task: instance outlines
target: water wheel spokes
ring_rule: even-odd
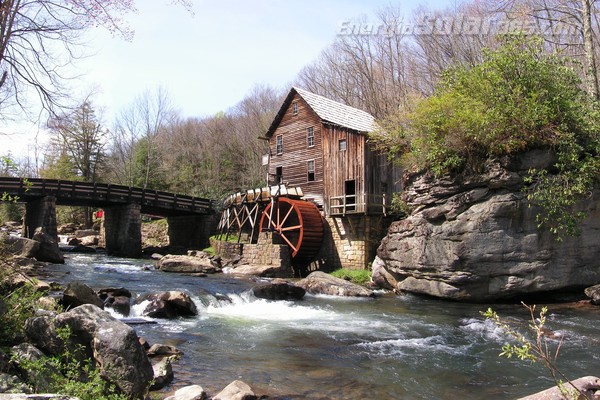
[[[284,243],[288,245],[292,252],[292,258],[303,261],[309,261],[315,256],[319,249],[322,241],[323,229],[322,219],[319,211],[314,204],[306,201],[291,199],[285,197],[281,197],[269,204],[264,210],[260,225],[262,231],[270,231]]]

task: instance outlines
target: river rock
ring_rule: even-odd
[[[193,301],[188,294],[180,291],[169,291],[165,292],[144,295],[137,300],[138,304],[144,301],[150,301],[143,311],[143,315],[155,318],[163,318],[172,319],[181,316],[194,316],[198,314],[197,309]]]
[[[256,400],[257,397],[252,390],[250,386],[240,380],[236,380],[230,384],[215,396],[211,400]]]
[[[98,307],[90,304],[86,304],[55,316],[49,313],[45,315],[29,319],[26,324],[25,331],[30,341],[47,354],[58,355],[62,353],[64,345],[58,335],[56,329],[68,326],[71,331],[68,345],[75,343],[83,345],[87,355],[93,358],[103,377],[117,386],[123,393],[132,398],[143,398],[147,388],[153,377],[153,369],[136,333],[132,328],[111,316],[108,312],[102,310]]]
[[[45,355],[38,348],[31,344],[27,343],[22,343],[11,348],[12,359],[14,364],[26,381],[30,382],[34,387],[43,392],[48,391],[49,387],[49,382],[51,382],[54,371],[53,366],[48,362],[43,362]],[[31,369],[21,365],[24,361],[29,362],[42,362],[42,368]]]
[[[64,257],[59,248],[58,238],[54,237],[47,233],[43,232],[41,228],[36,228],[32,239],[40,243],[40,246],[34,257],[39,261],[43,261],[53,263],[64,264]]]
[[[34,258],[39,250],[40,248],[40,243],[32,239],[14,236],[2,235],[1,240],[2,242],[7,244],[8,251],[12,254],[28,258]]]
[[[99,237],[96,235],[93,235],[89,236],[84,236],[80,238],[80,245],[86,247],[93,246],[97,246],[99,242]]]
[[[26,384],[24,383],[16,376],[4,373],[0,373],[0,400],[2,399],[2,393],[10,392],[12,393],[17,392],[26,393],[30,393],[30,390]]]
[[[103,309],[104,305],[103,302],[93,289],[82,282],[75,281],[68,284],[63,293],[62,301],[61,302],[65,308],[73,308],[85,304],[92,304]]]
[[[235,268],[229,269],[228,267],[228,272],[235,275],[249,275],[261,277],[289,277],[293,275],[293,271],[289,268],[282,267],[278,265],[246,264],[238,264]]]
[[[600,397],[596,394],[600,389],[600,378],[593,376],[586,376],[572,381],[573,385],[589,399],[597,399]],[[559,387],[555,386],[541,392],[518,399],[520,400],[563,400],[564,398]],[[564,383],[564,387],[568,390],[574,390],[568,383]],[[580,398],[578,395],[576,398]]]
[[[153,357],[175,356],[179,356],[183,355],[183,352],[177,348],[173,346],[166,345],[160,344],[154,344],[147,349],[147,355],[152,358]]]
[[[404,278],[395,274],[389,271],[385,268],[385,264],[377,255],[372,264],[372,275],[371,279],[374,284],[379,287],[383,289],[392,290],[396,290],[399,281],[400,281]]]
[[[271,282],[258,285],[251,289],[255,297],[270,300],[302,300],[306,292],[304,288],[288,283],[287,281],[277,279]]]
[[[197,256],[177,255],[166,255],[156,262],[156,268],[166,272],[193,273],[214,273],[219,271],[220,269],[212,263],[212,261],[208,256],[204,257]]]
[[[168,396],[163,400],[204,400],[207,398],[206,393],[202,387],[198,385],[190,385],[177,390],[172,396]]]
[[[99,290],[98,293],[99,298],[103,301],[104,306],[112,308],[124,316],[129,317],[131,305],[130,302],[132,296],[130,291],[125,288],[105,288]]]
[[[399,281],[395,289],[454,300],[479,302],[518,298],[525,294],[538,293],[583,287],[600,282],[598,234],[600,230],[600,193],[596,191],[575,207],[575,211],[584,211],[588,217],[580,224],[582,235],[576,238],[567,237],[560,243],[548,231],[538,228],[535,218],[538,209],[528,203],[526,193],[522,192],[524,174],[533,161],[542,166],[550,162],[551,156],[539,153],[540,161],[531,155],[490,163],[481,175],[452,179],[448,177],[436,178],[430,175],[417,175],[408,177],[402,198],[414,211],[405,219],[392,223],[377,252],[387,272]]]
[[[149,390],[159,390],[171,383],[174,377],[172,366],[172,361],[176,358],[172,357],[163,357],[152,360],[152,367],[154,372],[154,376],[152,384]]]
[[[596,285],[589,287],[584,290],[586,296],[590,298],[591,299],[591,303],[595,305],[600,305],[600,285]]]
[[[308,275],[307,277],[296,283],[296,286],[300,287],[306,290],[306,292],[313,294],[319,294],[339,296],[358,297],[372,297],[374,292],[364,287],[353,283],[333,276],[320,271],[315,271]]]

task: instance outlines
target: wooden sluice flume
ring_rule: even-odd
[[[279,244],[286,244],[290,248],[292,260],[297,263],[310,263],[318,253],[323,241],[323,221],[320,211],[314,203],[302,199],[303,193],[300,188],[288,188],[282,185],[268,187],[248,190],[231,195],[224,201],[224,208],[217,228],[220,234],[220,238],[227,240],[229,235],[236,234],[239,242],[246,235],[248,243],[257,243],[260,232],[271,232],[273,241]]]

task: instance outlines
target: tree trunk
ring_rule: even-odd
[[[599,85],[596,68],[593,37],[592,22],[591,17],[593,0],[582,0],[583,35],[585,58],[584,56],[585,78],[588,93],[595,99],[598,99],[599,89]]]

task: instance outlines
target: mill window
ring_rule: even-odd
[[[313,147],[315,144],[314,130],[313,127],[309,127],[308,129],[307,127],[307,143],[308,147]]]
[[[308,160],[307,163],[307,180],[308,182],[315,181],[315,161],[313,160]]]
[[[277,155],[281,155],[283,152],[283,137],[282,135],[278,135],[276,138],[276,153]]]

